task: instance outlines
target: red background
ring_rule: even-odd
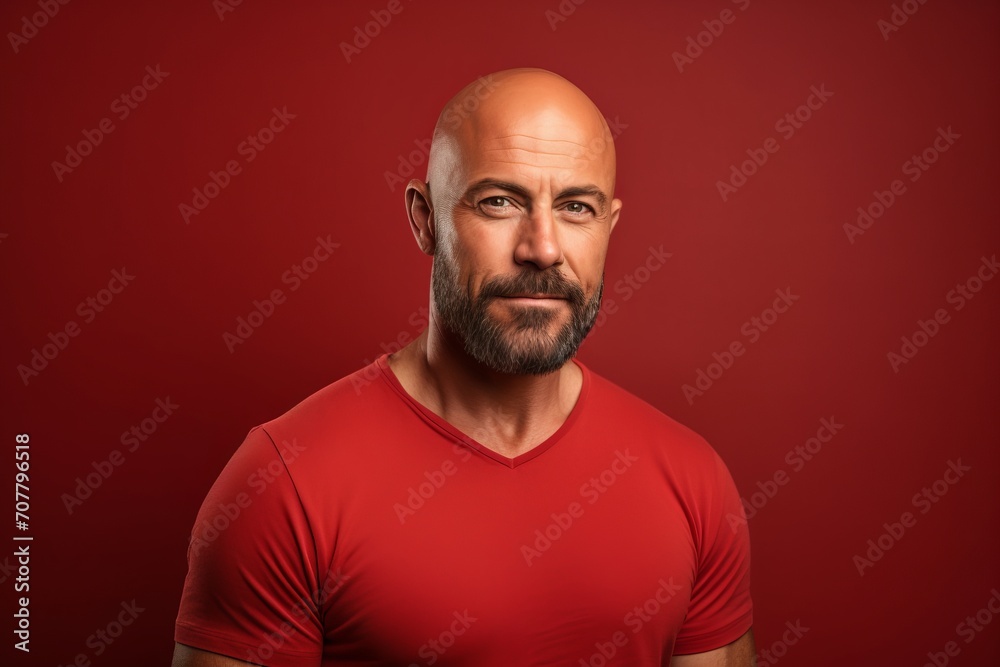
[[[12,651],[13,573],[3,571],[1,663],[67,665],[82,652],[96,665],[167,664],[194,514],[210,485],[250,427],[280,414],[310,393],[369,362],[400,334],[418,334],[409,317],[427,304],[430,261],[415,246],[404,214],[402,187],[391,190],[385,179],[431,130],[442,104],[467,82],[499,68],[539,65],[567,76],[624,128],[618,139],[618,191],[625,204],[606,265],[606,296],[618,306],[589,337],[579,355],[586,364],[704,435],[726,460],[745,499],[782,469],[789,478],[752,518],[754,626],[760,651],[780,641],[787,621],[810,628],[779,660],[784,665],[921,665],[952,640],[961,649],[950,665],[989,665],[1000,655],[1000,617],[966,643],[955,626],[982,608],[998,585],[997,323],[1000,281],[990,281],[959,311],[945,297],[1000,248],[997,220],[998,7],[989,2],[926,2],[885,40],[876,22],[891,19],[892,3],[698,2],[583,2],[552,29],[545,11],[559,12],[559,2],[474,3],[410,1],[349,64],[340,48],[385,2],[243,3],[220,17],[210,0],[189,3],[70,2],[19,49],[3,46],[2,207],[4,486],[13,485],[13,435],[31,434],[31,655]],[[274,288],[283,288],[288,300],[231,354],[221,336]],[[233,158],[243,171],[187,225],[177,209]],[[770,136],[781,148],[724,202],[715,185]],[[708,390],[689,403],[680,389],[737,339],[747,348]],[[862,577],[852,560],[907,510],[917,521]],[[898,177],[907,188],[871,227],[851,243],[843,227]],[[886,358],[940,307],[951,319],[896,373]],[[51,166],[107,116],[116,128],[60,183]],[[70,515],[61,498],[117,448],[123,464]],[[180,406],[141,447],[127,453],[118,438],[167,397]],[[82,331],[25,385],[17,369],[72,319]],[[145,611],[98,657],[86,639],[133,598]],[[292,293],[280,277],[327,235],[341,247]],[[267,124],[275,106],[296,116],[251,164],[238,155],[238,144]],[[902,173],[903,163],[932,144],[940,126],[961,136],[915,183]],[[136,278],[89,324],[75,310],[123,267]],[[680,73],[672,56],[729,7],[736,18]],[[971,468],[925,515],[910,500],[958,459]],[[740,327],[771,304],[779,287],[800,299],[752,344]],[[814,434],[825,416],[845,425],[799,472],[784,457]],[[814,84],[834,93],[790,139],[775,131],[775,122],[805,103]],[[170,74],[122,121],[109,108],[157,65]],[[38,4],[19,0],[0,9],[3,32],[20,31]],[[649,276],[637,270],[660,245],[673,257]],[[649,279],[626,300],[613,286],[627,275]]]

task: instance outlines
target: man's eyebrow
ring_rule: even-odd
[[[474,183],[466,190],[465,197],[471,200],[484,190],[491,188],[496,188],[513,192],[525,198],[529,198],[530,194],[523,186],[490,178],[484,178]]]
[[[603,210],[606,204],[607,198],[603,191],[595,185],[588,185],[584,186],[575,186],[564,189],[557,194],[556,199],[560,199],[568,197],[581,196],[592,196],[596,198],[602,210]]]
[[[471,199],[484,190],[491,188],[497,188],[518,194],[526,199],[531,198],[528,190],[520,185],[490,178],[484,178],[472,184],[466,191],[465,198]],[[573,186],[565,188],[556,194],[555,199],[577,196],[592,196],[597,200],[602,210],[606,207],[607,198],[603,191],[595,185],[589,184],[582,186]]]

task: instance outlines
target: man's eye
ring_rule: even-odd
[[[487,198],[483,201],[489,206],[497,208],[502,208],[509,204],[509,200],[503,196],[496,196]]]
[[[582,214],[592,210],[590,206],[581,202],[571,202],[566,205],[568,212],[574,213],[578,213]]]

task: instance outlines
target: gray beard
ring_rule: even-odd
[[[582,288],[566,279],[557,269],[542,271],[526,271],[513,278],[498,277],[484,283],[476,299],[470,298],[471,284],[462,290],[454,263],[439,250],[434,256],[432,267],[432,287],[436,308],[443,328],[463,342],[466,354],[497,373],[545,375],[560,369],[574,355],[593,326],[599,313],[604,285],[603,275],[598,289],[590,302],[586,301]],[[514,314],[509,324],[499,321],[487,311],[492,298],[518,293],[550,293],[566,298],[571,311],[571,318],[553,337],[546,332],[551,321],[562,314],[551,308],[532,306],[507,308]]]

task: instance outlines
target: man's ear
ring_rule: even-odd
[[[433,209],[431,205],[430,188],[429,184],[416,179],[411,179],[407,186],[405,193],[405,203],[410,226],[418,245],[425,254],[434,256],[435,244],[435,225]]]
[[[611,205],[610,224],[609,235],[614,228],[619,218],[622,206],[622,201],[619,199],[613,199]]]

